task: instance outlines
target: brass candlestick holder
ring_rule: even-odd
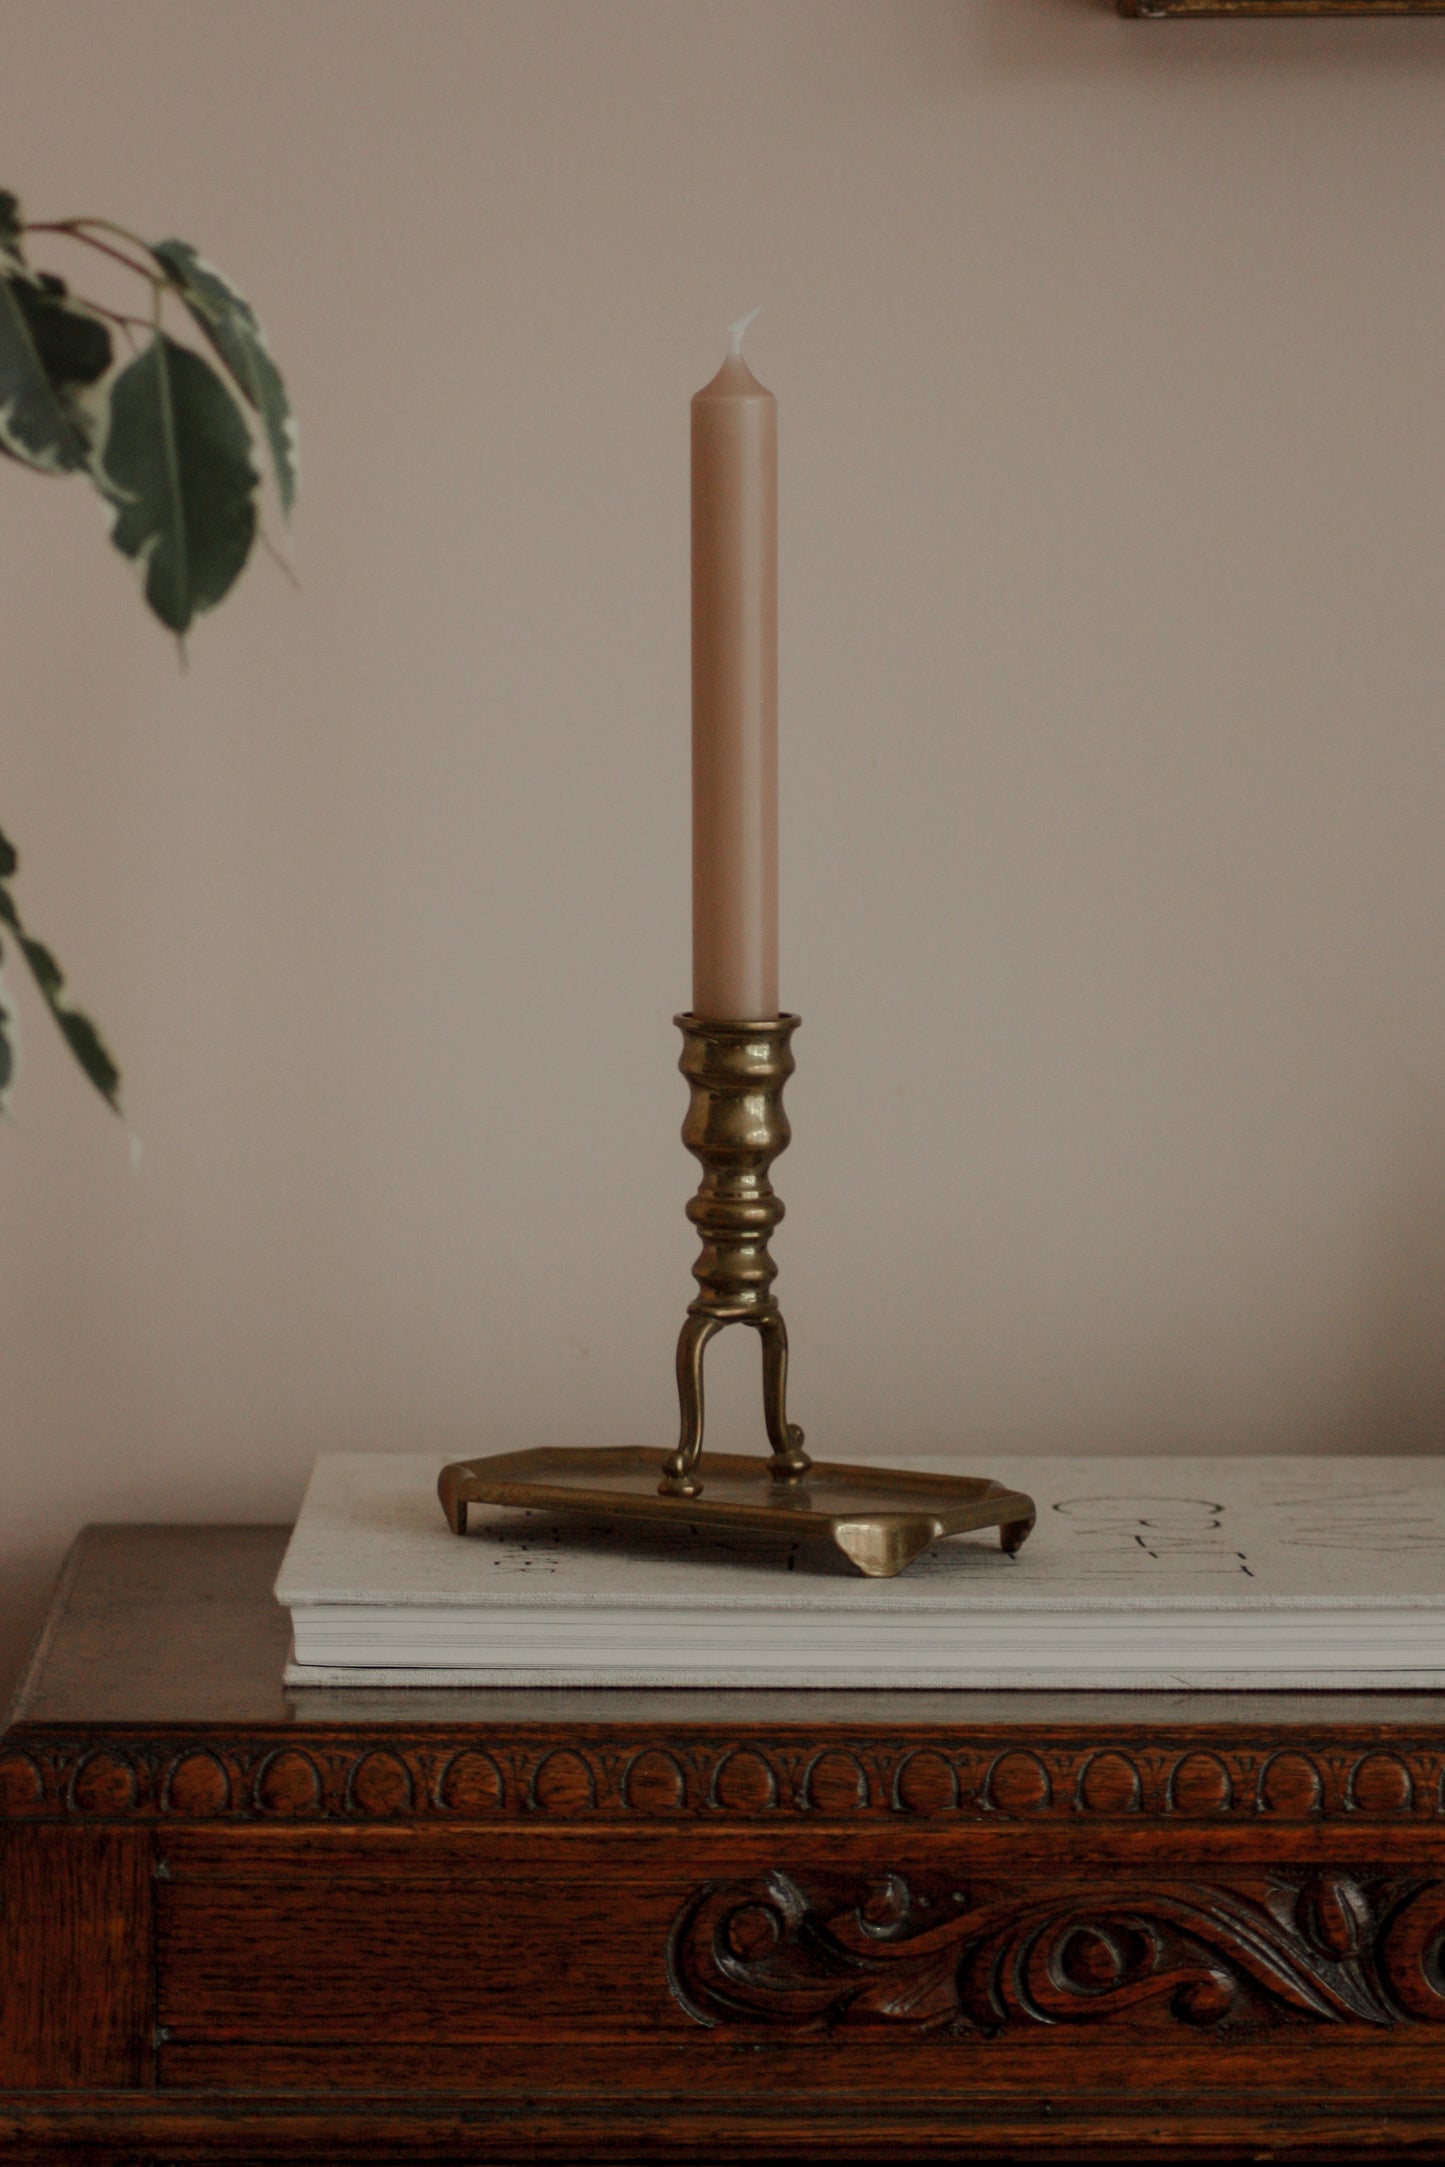
[[[785,1210],[772,1187],[769,1168],[791,1139],[781,1093],[794,1068],[791,1040],[799,1019],[792,1014],[759,1021],[711,1022],[686,1013],[676,1019],[685,1040],[680,1066],[691,1090],[682,1139],[703,1167],[703,1179],[687,1210],[703,1244],[693,1270],[699,1291],[688,1307],[676,1354],[681,1429],[677,1447],[661,1461],[647,1448],[546,1448],[453,1463],[442,1471],[438,1492],[453,1532],[465,1534],[468,1504],[484,1502],[644,1523],[680,1523],[698,1530],[813,1538],[869,1576],[893,1576],[941,1536],[998,1525],[1003,1550],[1016,1552],[1035,1523],[1032,1500],[991,1480],[810,1460],[801,1430],[787,1416],[788,1331],[772,1289],[777,1270],[768,1243]],[[739,1322],[755,1328],[761,1341],[764,1419],[772,1456],[712,1455],[702,1481],[705,1350],[718,1331]]]

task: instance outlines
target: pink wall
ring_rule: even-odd
[[[726,322],[761,301],[753,364],[780,397],[783,435],[783,998],[804,1013],[779,1257],[796,1347],[795,1407],[816,1446],[1063,1450],[1434,1449],[1445,1390],[1445,896],[1440,851],[1445,673],[1445,21],[1124,25],[1101,0],[245,0],[9,0],[1,176],[38,216],[96,211],[194,240],[256,297],[303,414],[302,595],[259,563],[178,672],[78,487],[0,473],[6,648],[2,820],[25,851],[22,896],[123,1054],[143,1169],[27,1005],[27,1067],[1,1148],[5,1662],[14,1663],[64,1544],[84,1518],[284,1517],[319,1450],[671,1439],[671,1351],[691,1259],[672,1012],[687,999],[686,400],[718,364]],[[755,1436],[753,1348],[719,1347],[715,1437]]]

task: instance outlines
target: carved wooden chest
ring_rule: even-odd
[[[1426,1696],[450,1692],[284,1694],[279,1684],[287,1621],[269,1597],[285,1530],[108,1527],[82,1537],[0,1755],[0,2150],[7,2161],[861,2160],[1445,2157],[1445,1705]]]

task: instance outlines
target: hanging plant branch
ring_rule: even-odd
[[[264,440],[282,510],[289,518],[298,492],[295,420],[286,387],[252,306],[233,284],[188,242],[173,238],[152,243],[109,220],[90,217],[27,223],[14,194],[0,190],[0,447],[43,473],[85,473],[108,502],[115,545],[140,569],[146,601],[166,628],[182,636],[198,614],[223,600],[249,559],[258,531],[254,496],[260,480],[253,445]],[[124,267],[150,289],[149,318],[71,297],[62,279],[30,268],[26,240],[37,234],[60,235]],[[222,376],[201,353],[174,338],[161,319],[166,297],[175,299],[221,364]],[[118,367],[108,322],[132,332],[148,326],[152,335],[141,351]]]
[[[297,497],[296,431],[287,390],[249,302],[188,243],[174,239],[151,243],[104,218],[26,222],[16,195],[0,189],[0,451],[40,473],[85,476],[101,494],[111,515],[111,540],[138,570],[151,612],[182,642],[197,616],[227,596],[249,559],[259,532],[257,441],[264,440],[283,513],[289,517]],[[24,930],[8,885],[17,864],[12,847],[0,835],[0,924],[23,956],[68,1045],[96,1089],[118,1110],[119,1072],[90,1020],[64,1001],[64,978],[51,952]],[[30,266],[26,242],[39,233],[60,235],[122,266],[145,284],[151,309],[145,317],[72,296],[63,279]],[[222,366],[223,376],[203,353],[173,337],[162,321],[166,298],[176,300]],[[0,991],[0,1107],[14,1075],[16,1038],[8,997]],[[132,352],[118,359],[109,326],[123,330]]]
[[[11,842],[0,832],[0,922],[12,936],[66,1042],[88,1079],[116,1112],[120,1113],[120,1073],[92,1021],[64,999],[64,976],[51,951],[26,931],[8,885],[18,869],[18,856]],[[4,1110],[16,1065],[14,1020],[5,996],[0,993],[0,1110]]]

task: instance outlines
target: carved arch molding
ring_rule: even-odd
[[[677,2002],[699,2023],[805,2038],[852,2026],[991,2036],[1014,2028],[1118,2022],[1213,2030],[1316,2024],[1382,2027],[1445,2022],[1445,1880],[1370,1880],[1336,1872],[1214,1883],[1130,1877],[1003,1890],[932,1888],[891,1873],[848,1891],[813,1889],[777,1869],[751,1883],[710,1883],[683,1908],[667,1937],[667,1976]]]
[[[967,1744],[902,1736],[818,1738],[807,1733],[650,1736],[629,1745],[554,1726],[484,1744],[468,1733],[373,1737],[359,1744],[297,1725],[276,1733],[111,1739],[14,1731],[0,1748],[0,1818],[335,1820],[542,1818],[797,1817],[943,1823],[1059,1820],[1437,1824],[1445,1821],[1445,1750],[1425,1741],[1384,1748],[1375,1740],[1322,1745],[1200,1741],[1148,1747],[1105,1737],[1086,1744]]]

